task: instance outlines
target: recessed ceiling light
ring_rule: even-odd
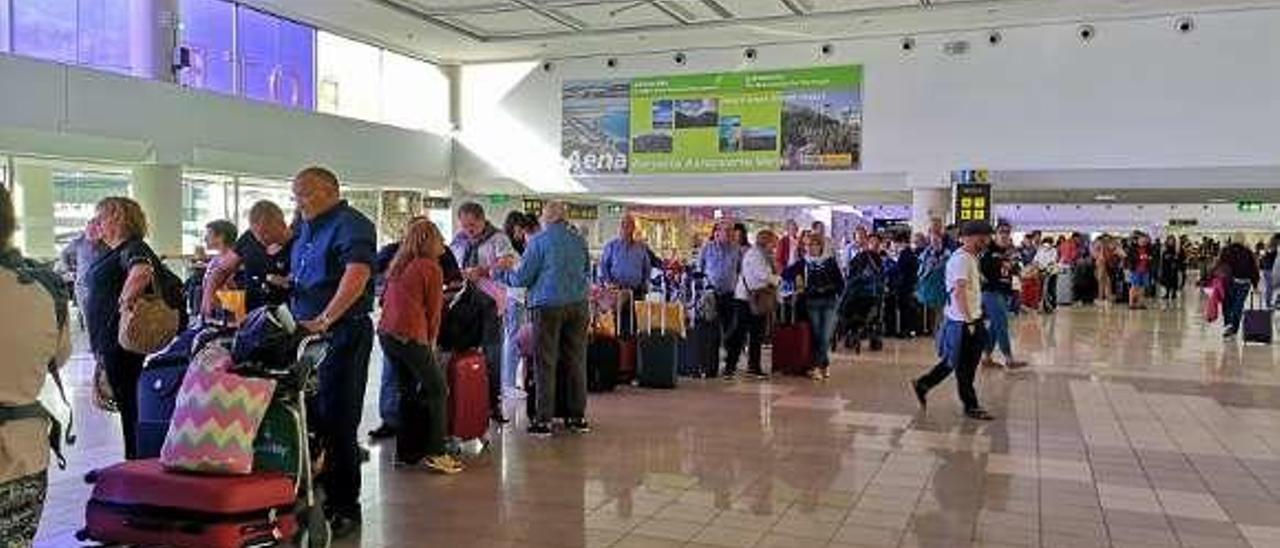
[[[781,206],[792,205],[797,206],[810,205],[814,206],[827,205],[831,202],[806,196],[794,196],[627,196],[615,198],[618,202],[663,206]]]
[[[1099,194],[1094,196],[1094,200],[1097,201],[1109,202],[1113,202],[1117,200],[1117,196],[1112,194]]]
[[[1208,201],[1211,203],[1225,203],[1229,200],[1227,200],[1223,198],[1210,198]]]

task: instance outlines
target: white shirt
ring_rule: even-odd
[[[945,275],[946,279],[946,286],[949,298],[945,308],[945,315],[948,320],[967,322],[976,320],[980,315],[982,309],[980,288],[981,284],[981,276],[977,258],[961,247],[953,253],[947,263]],[[966,299],[971,316],[967,317],[961,313],[960,308],[957,304],[960,299]],[[961,294],[957,294],[960,290],[957,283],[962,280],[966,280],[966,286]]]
[[[762,289],[771,285],[775,286],[779,284],[779,277],[773,272],[773,262],[770,254],[766,254],[759,246],[752,246],[743,257],[742,270],[735,287],[735,299],[745,301],[750,301],[750,291]]]
[[[1042,270],[1049,271],[1053,269],[1058,263],[1058,253],[1055,247],[1049,246],[1041,246],[1038,250],[1032,262]]]

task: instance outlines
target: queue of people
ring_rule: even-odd
[[[337,175],[315,166],[298,173],[291,184],[298,214],[291,224],[278,205],[264,200],[250,207],[248,230],[238,236],[231,222],[209,223],[205,243],[216,255],[208,263],[195,300],[200,317],[217,318],[225,289],[243,290],[247,309],[286,304],[306,332],[326,334],[332,347],[319,367],[312,427],[324,448],[325,512],[337,538],[353,533],[362,524],[359,423],[374,341],[385,355],[379,406],[382,423],[369,437],[395,439],[395,466],[456,475],[467,467],[449,448],[447,355],[442,340],[452,298],[465,290],[481,293],[492,302],[478,322],[478,349],[485,357],[491,423],[507,424],[503,402],[523,397],[520,370],[525,369],[531,402],[528,434],[552,437],[556,418],[570,434],[589,433],[587,342],[597,311],[590,302],[594,282],[629,300],[655,291],[653,269],[669,268],[638,236],[634,218],[625,215],[594,269],[585,240],[567,220],[564,202],[547,202],[539,218],[513,212],[499,229],[478,203],[462,203],[457,212],[458,233],[450,240],[426,217],[411,218],[397,242],[378,250],[375,224],[342,199]],[[690,267],[713,299],[721,377],[734,381],[744,356],[747,376],[768,379],[763,356],[782,301],[801,311],[813,351],[806,373],[816,383],[831,378],[831,354],[842,336],[854,351],[882,349],[885,336],[936,335],[939,361],[910,385],[922,408],[933,388],[954,373],[965,416],[980,421],[994,418],[980,403],[973,383],[979,366],[1020,369],[1010,333],[1010,313],[1022,309],[1023,279],[1038,279],[1044,300],[1056,299],[1059,275],[1096,283],[1097,296],[1141,308],[1154,282],[1166,287],[1164,299],[1177,300],[1193,246],[1172,237],[1159,246],[1141,232],[1120,240],[1107,236],[1090,241],[1078,234],[1053,240],[1033,232],[1015,246],[1012,225],[970,222],[948,229],[935,219],[924,233],[880,232],[857,226],[848,245],[839,250],[821,222],[803,230],[792,220],[783,235],[720,221]],[[120,346],[121,312],[159,285],[166,267],[146,242],[148,223],[140,205],[129,198],[111,197],[97,204],[95,217],[63,256],[95,361],[95,402],[120,415],[125,459],[136,459],[137,387],[145,356]],[[37,438],[40,417],[11,418],[0,405],[0,439],[21,457],[0,470],[0,487],[26,510],[1,509],[31,535],[39,516],[48,459]],[[23,359],[5,361],[11,376],[23,380],[0,391],[0,401],[32,401],[44,374],[62,364],[69,350],[66,322],[38,320],[3,330],[6,348],[18,348]],[[1223,246],[1211,276],[1224,281],[1225,336],[1238,332],[1246,296],[1264,280],[1271,306],[1279,236],[1260,254],[1236,242]],[[27,266],[9,244],[15,226],[8,194],[0,190],[0,289],[8,301],[55,316],[58,288],[39,288],[20,274]],[[517,337],[527,325],[533,336],[528,359],[518,347]],[[619,335],[637,332],[633,314],[620,314]],[[1207,240],[1196,252],[1214,248]]]

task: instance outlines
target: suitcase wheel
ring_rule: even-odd
[[[315,505],[306,509],[302,515],[304,522],[299,530],[295,543],[299,548],[328,548],[331,543],[331,531],[330,526],[321,506]]]

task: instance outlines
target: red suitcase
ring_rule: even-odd
[[[454,353],[447,366],[446,374],[449,387],[448,405],[449,411],[449,432],[451,436],[464,440],[483,438],[487,432],[490,414],[489,401],[489,382],[484,354],[476,349]]]
[[[797,305],[793,302],[779,306],[779,324],[775,326],[772,337],[771,362],[773,372],[788,375],[806,375],[815,364],[810,323],[797,321]]]
[[[166,472],[155,458],[125,462],[95,472],[94,489],[86,510],[86,528],[81,533],[82,540],[93,540],[108,544],[210,548],[256,546],[268,546],[288,542],[299,531],[295,513],[296,489],[293,479],[281,473],[263,473],[244,476],[215,476]]]
[[[629,385],[636,380],[637,372],[637,343],[635,338],[629,337],[619,338],[619,358],[617,380],[619,384]]]
[[[1021,278],[1020,297],[1022,306],[1028,308],[1035,310],[1040,308],[1041,304],[1042,290],[1041,285],[1042,281],[1039,276],[1027,276]]]

